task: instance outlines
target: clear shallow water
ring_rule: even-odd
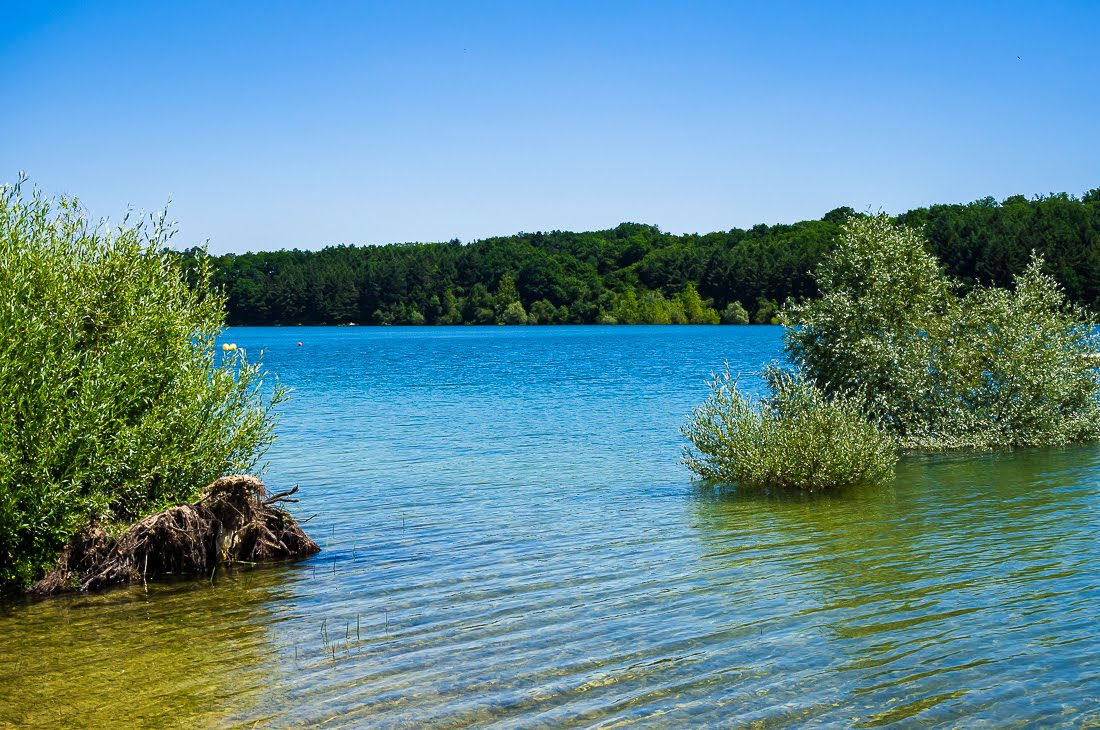
[[[432,727],[801,726],[1093,726],[1100,723],[1100,517],[1100,451],[1097,447],[906,459],[891,487],[818,497],[718,494],[693,485],[679,459],[679,425],[707,391],[703,380],[725,360],[746,375],[780,352],[779,329],[766,327],[237,329],[229,338],[252,351],[267,348],[266,364],[296,391],[286,409],[266,481],[275,489],[302,483],[301,516],[326,551],[308,561],[183,583],[7,606],[0,611],[0,725]]]

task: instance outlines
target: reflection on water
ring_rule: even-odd
[[[726,359],[744,372],[778,352],[778,330],[770,328],[466,328],[445,330],[237,330],[235,342],[268,347],[268,362],[296,392],[272,458],[271,484],[303,483],[302,512],[325,551],[308,561],[194,582],[7,606],[0,616],[0,726],[316,725],[325,727],[858,726],[906,725],[1085,726],[1100,723],[1100,615],[1097,574],[1100,447],[905,458],[892,486],[816,496],[720,491],[692,484],[678,460],[678,425],[705,393],[703,378]]]
[[[726,498],[706,494],[697,504],[715,574],[734,584],[767,592],[786,607],[769,633],[780,636],[786,622],[806,644],[798,653],[822,660],[815,670],[794,672],[788,689],[793,699],[824,693],[843,706],[857,726],[877,726],[911,718],[950,725],[983,716],[1029,724],[1040,718],[1061,723],[1091,721],[1099,692],[1096,621],[1097,488],[1088,475],[1096,472],[1100,449],[1088,448],[1024,451],[1009,455],[978,454],[907,458],[892,490],[854,490],[824,499],[788,498],[756,494]]]

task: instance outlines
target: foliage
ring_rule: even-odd
[[[751,488],[797,488],[814,491],[860,483],[879,483],[890,479],[898,451],[890,436],[866,418],[862,410],[862,399],[841,393],[826,394],[810,382],[772,366],[766,372],[770,394],[755,404],[739,391],[727,365],[724,373],[711,379],[711,396],[695,410],[682,431],[692,444],[684,449],[684,463],[699,476],[711,480],[732,482]]]
[[[771,395],[755,406],[738,390],[728,371],[712,381],[712,396],[695,411],[683,431],[694,447],[685,449],[685,463],[701,477],[753,486],[795,486],[811,490],[863,481],[885,481],[891,474],[897,447],[919,449],[1053,445],[1100,438],[1100,375],[1096,366],[1100,341],[1084,309],[1070,303],[1053,278],[1043,272],[1043,257],[1033,254],[1011,289],[966,285],[945,273],[918,231],[880,215],[849,217],[837,246],[825,258],[815,274],[821,296],[784,308],[785,348],[796,370],[794,376],[772,368],[768,373]]]
[[[200,260],[184,277],[177,256],[162,251],[172,232],[162,216],[112,229],[89,225],[75,199],[46,200],[36,193],[24,198],[21,183],[0,190],[0,454],[0,590],[26,586],[54,561],[63,542],[92,517],[109,523],[128,522],[169,505],[188,501],[218,476],[251,469],[273,437],[273,406],[284,397],[281,389],[263,401],[260,364],[247,362],[241,349],[223,353],[214,346],[224,320],[223,297],[210,293],[212,270]]]
[[[1069,300],[1093,309],[1100,309],[1100,203],[1089,192],[1079,200],[1063,193],[1026,199],[1022,196],[1012,196],[999,203],[989,197],[967,205],[943,205],[911,211],[899,217],[897,222],[915,228],[922,228],[931,252],[942,262],[948,272],[968,289],[978,285],[1009,287],[1026,266],[1033,251],[1044,257],[1046,271],[1063,286]]]
[[[720,316],[722,324],[730,324],[745,325],[749,324],[749,317],[747,312],[739,301],[730,302]]]
[[[313,252],[296,250],[224,255],[213,259],[215,282],[226,294],[230,325],[363,324],[496,324],[504,321],[504,311],[516,300],[523,306],[529,324],[577,324],[614,319],[622,324],[719,323],[719,312],[733,301],[754,302],[763,297],[772,301],[814,293],[809,271],[839,229],[838,222],[812,221],[804,223],[700,235],[672,236],[652,226],[625,223],[612,230],[577,233],[558,231],[491,238],[464,245],[457,242],[332,247]],[[180,253],[184,259],[203,256],[198,250]]]
[[[757,309],[753,319],[754,324],[779,324],[778,316],[779,310],[779,306],[777,302],[761,298],[757,304]]]
[[[1043,259],[1035,254],[1014,282],[1014,290],[979,286],[959,296],[965,287],[943,271],[917,231],[880,216],[850,218],[837,248],[826,258],[816,274],[822,297],[788,308],[785,344],[791,359],[817,387],[830,394],[861,389],[865,410],[875,416],[907,448],[995,447],[1061,444],[1100,437],[1100,382],[1093,358],[1100,343],[1081,308],[1071,305],[1053,279],[1042,272]]]
[[[819,220],[700,234],[671,235],[652,226],[626,222],[610,230],[586,232],[551,231],[490,238],[464,245],[458,242],[329,247],[320,251],[280,251],[225,255],[214,259],[215,282],[226,291],[230,325],[341,324],[351,322],[389,324],[428,324],[499,323],[507,306],[517,299],[529,314],[529,324],[590,323],[607,314],[620,323],[668,323],[693,321],[685,306],[682,317],[674,301],[690,284],[707,307],[721,313],[732,301],[744,304],[753,320],[772,324],[779,301],[816,296],[818,289],[810,273],[830,250],[852,209],[841,206]],[[913,210],[900,216],[900,223],[924,227],[932,251],[967,288],[979,284],[1006,286],[1025,268],[1031,249],[1044,255],[1048,271],[1064,284],[1070,301],[1100,308],[1100,201],[1092,190],[1079,200],[1063,194],[1031,199],[1014,196],[1000,203],[989,198],[967,205],[943,205]],[[193,249],[183,257],[203,256]]]
[[[501,317],[504,324],[515,325],[526,324],[528,321],[528,316],[522,305],[519,301],[513,301],[507,305],[502,313]]]

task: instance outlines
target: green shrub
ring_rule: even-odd
[[[727,366],[724,373],[711,379],[712,395],[696,409],[682,431],[692,445],[684,448],[684,463],[700,477],[752,487],[797,488],[814,491],[860,483],[882,483],[891,478],[898,451],[892,438],[864,416],[861,399],[838,394],[828,395],[800,377],[772,367],[766,371],[771,395],[754,404],[740,392]]]
[[[1093,357],[1099,343],[1084,311],[1069,304],[1054,280],[1042,273],[1042,258],[1034,257],[1024,273],[1016,278],[1014,290],[979,288],[959,297],[960,285],[945,274],[915,230],[893,224],[886,215],[849,218],[838,247],[824,260],[816,275],[821,297],[786,309],[785,345],[792,362],[825,393],[861,392],[865,411],[875,416],[906,448],[929,449],[1059,444],[1100,438],[1100,382]]]
[[[175,255],[163,248],[172,233],[163,216],[113,229],[89,224],[75,199],[48,200],[36,193],[24,198],[21,184],[0,188],[0,509],[0,591],[24,587],[52,565],[63,542],[92,517],[116,525],[194,498],[200,488],[221,475],[251,470],[273,438],[273,406],[284,397],[279,387],[264,401],[260,364],[246,362],[243,352],[215,349],[215,339],[223,327],[224,299],[211,291],[210,273],[204,264],[189,274],[196,283],[188,287]]]

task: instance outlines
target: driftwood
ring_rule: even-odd
[[[298,487],[269,497],[261,480],[253,476],[237,475],[220,478],[206,487],[196,502],[171,508],[144,518],[119,534],[110,537],[101,525],[92,524],[72,538],[63,550],[56,568],[30,589],[30,593],[44,595],[73,590],[85,591],[114,584],[144,582],[169,574],[209,575],[219,564],[252,563],[309,556],[319,551],[319,546],[308,537],[290,514],[276,505],[283,502],[297,502],[291,498]]]

